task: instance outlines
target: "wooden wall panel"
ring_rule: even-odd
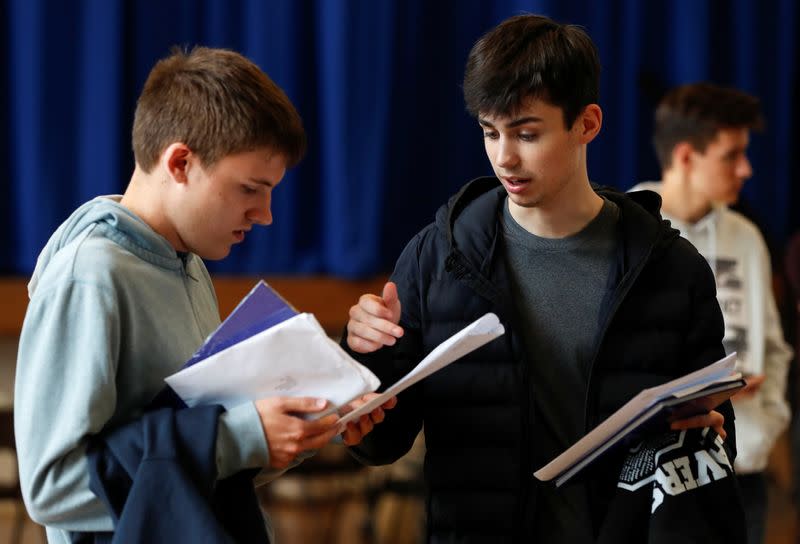
[[[264,279],[298,310],[313,313],[328,333],[332,335],[339,335],[347,321],[348,311],[362,293],[380,293],[386,278],[382,277],[360,281],[352,281],[320,276],[310,277],[270,277]],[[0,335],[19,335],[27,304],[27,278],[8,278],[0,278]],[[222,276],[213,278],[218,297],[221,316],[227,316],[245,294],[249,291],[259,278],[255,277],[229,277]]]

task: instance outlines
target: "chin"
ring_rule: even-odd
[[[717,199],[713,202],[719,205],[728,206],[732,206],[736,205],[739,201],[738,195],[729,196]]]
[[[533,197],[522,195],[517,195],[509,194],[509,199],[517,206],[523,208],[533,208],[537,207],[540,203],[541,199]]]
[[[204,260],[210,260],[212,261],[221,260],[227,257],[230,253],[230,247],[228,247],[223,250],[213,250],[198,252],[196,253]]]

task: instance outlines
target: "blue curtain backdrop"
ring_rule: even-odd
[[[800,195],[794,187],[797,104],[798,9],[794,0],[685,0],[646,2],[637,0],[492,0],[317,0],[234,1],[230,0],[0,0],[2,70],[0,148],[0,273],[28,274],[49,234],[76,206],[95,195],[123,192],[133,168],[129,137],[136,97],[151,66],[174,45],[202,44],[236,49],[254,60],[283,88],[298,107],[310,136],[309,154],[274,195],[275,225],[253,234],[223,262],[210,264],[214,272],[249,274],[292,274],[325,273],[347,278],[388,271],[406,241],[432,218],[436,208],[469,178],[490,173],[478,127],[465,113],[459,84],[469,47],[481,34],[506,17],[525,11],[542,13],[562,21],[583,25],[598,44],[603,65],[601,102],[605,115],[603,133],[589,148],[590,175],[594,181],[626,189],[639,180],[656,178],[659,173],[650,141],[653,105],[668,86],[703,79],[742,88],[762,98],[767,118],[767,131],[753,138],[750,154],[756,173],[745,189],[746,204],[769,238],[780,244],[799,225]]]

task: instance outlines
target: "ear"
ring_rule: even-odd
[[[580,142],[586,144],[592,141],[599,133],[602,126],[602,121],[603,115],[600,106],[596,104],[588,104],[575,121],[575,127],[578,131]]]
[[[685,141],[682,141],[675,145],[672,151],[671,158],[671,164],[673,168],[678,168],[683,171],[686,171],[691,165],[693,157],[694,149],[690,143]]]
[[[169,145],[164,151],[161,156],[161,165],[164,171],[168,173],[169,177],[178,183],[186,183],[188,179],[187,173],[190,161],[193,155],[189,147],[180,142],[176,142]]]

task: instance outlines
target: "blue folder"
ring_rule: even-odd
[[[184,364],[184,368],[191,366],[243,340],[272,327],[297,315],[298,311],[261,279],[221,324],[207,339],[194,355]]]

